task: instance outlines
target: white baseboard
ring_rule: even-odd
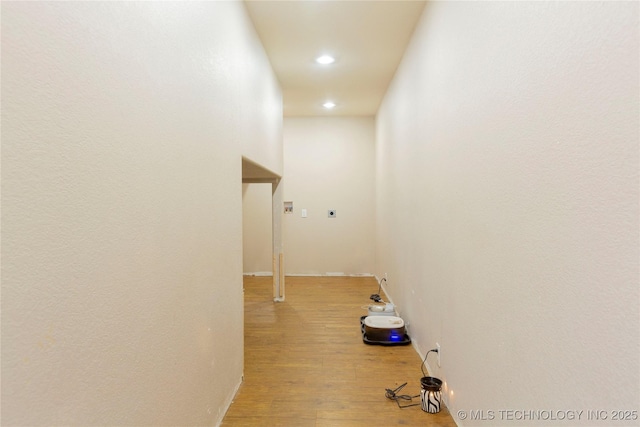
[[[331,272],[324,273],[286,273],[285,276],[298,277],[376,277],[372,274],[368,273],[356,273],[350,274]]]
[[[343,272],[328,272],[324,273],[286,273],[285,276],[302,277],[377,277],[373,274],[369,273],[355,273],[347,274]],[[265,272],[244,272],[243,276],[269,277],[273,276],[273,272],[267,271]]]

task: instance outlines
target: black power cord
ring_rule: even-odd
[[[425,356],[425,357],[421,364],[421,369],[423,376],[424,377],[428,376],[426,372],[425,374],[424,367],[428,356],[430,352],[438,353],[438,348],[434,349],[429,350]]]
[[[393,390],[389,389],[386,389],[385,397],[396,402],[399,408],[403,409],[408,407],[421,405],[418,403],[414,403],[406,405],[401,405],[400,401],[410,401],[414,398],[420,397],[419,394],[414,396],[406,395],[398,395],[397,393],[408,384],[406,382]]]
[[[413,406],[417,406],[421,403],[414,403],[406,405],[401,405],[400,402],[403,401],[410,401],[414,398],[420,397],[419,394],[414,396],[406,395],[399,395],[398,392],[408,384],[406,382],[393,390],[389,389],[385,389],[385,397],[396,402],[399,408],[405,408]],[[420,367],[424,378],[425,377],[428,376],[424,369],[428,355],[432,352],[439,353],[437,348],[428,351],[423,360]]]
[[[372,294],[370,297],[371,300],[378,303],[382,301],[382,298],[380,297],[381,285],[382,281],[385,281],[386,283],[386,278],[383,277],[380,281],[379,284],[378,292],[376,294]]]

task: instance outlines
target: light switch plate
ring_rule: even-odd
[[[301,217],[303,218],[307,218],[307,209],[301,209]]]

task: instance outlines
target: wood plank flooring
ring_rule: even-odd
[[[409,382],[401,392],[412,395],[419,395],[420,366],[421,360],[411,345],[387,347],[363,344],[360,329],[360,317],[367,313],[362,307],[370,303],[369,296],[377,291],[377,283],[374,278],[328,277],[286,277],[286,302],[273,304],[271,278],[246,276],[244,281],[245,291],[245,370],[244,381],[221,426],[226,427],[238,426],[345,427],[369,427],[394,425],[455,427],[455,423],[445,407],[437,414],[427,414],[418,406],[400,409],[395,402],[385,398],[385,388],[395,388],[405,382]],[[419,397],[412,402],[420,403]]]

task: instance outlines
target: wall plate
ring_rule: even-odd
[[[331,218],[335,218],[337,214],[336,210],[328,210],[328,217]]]

